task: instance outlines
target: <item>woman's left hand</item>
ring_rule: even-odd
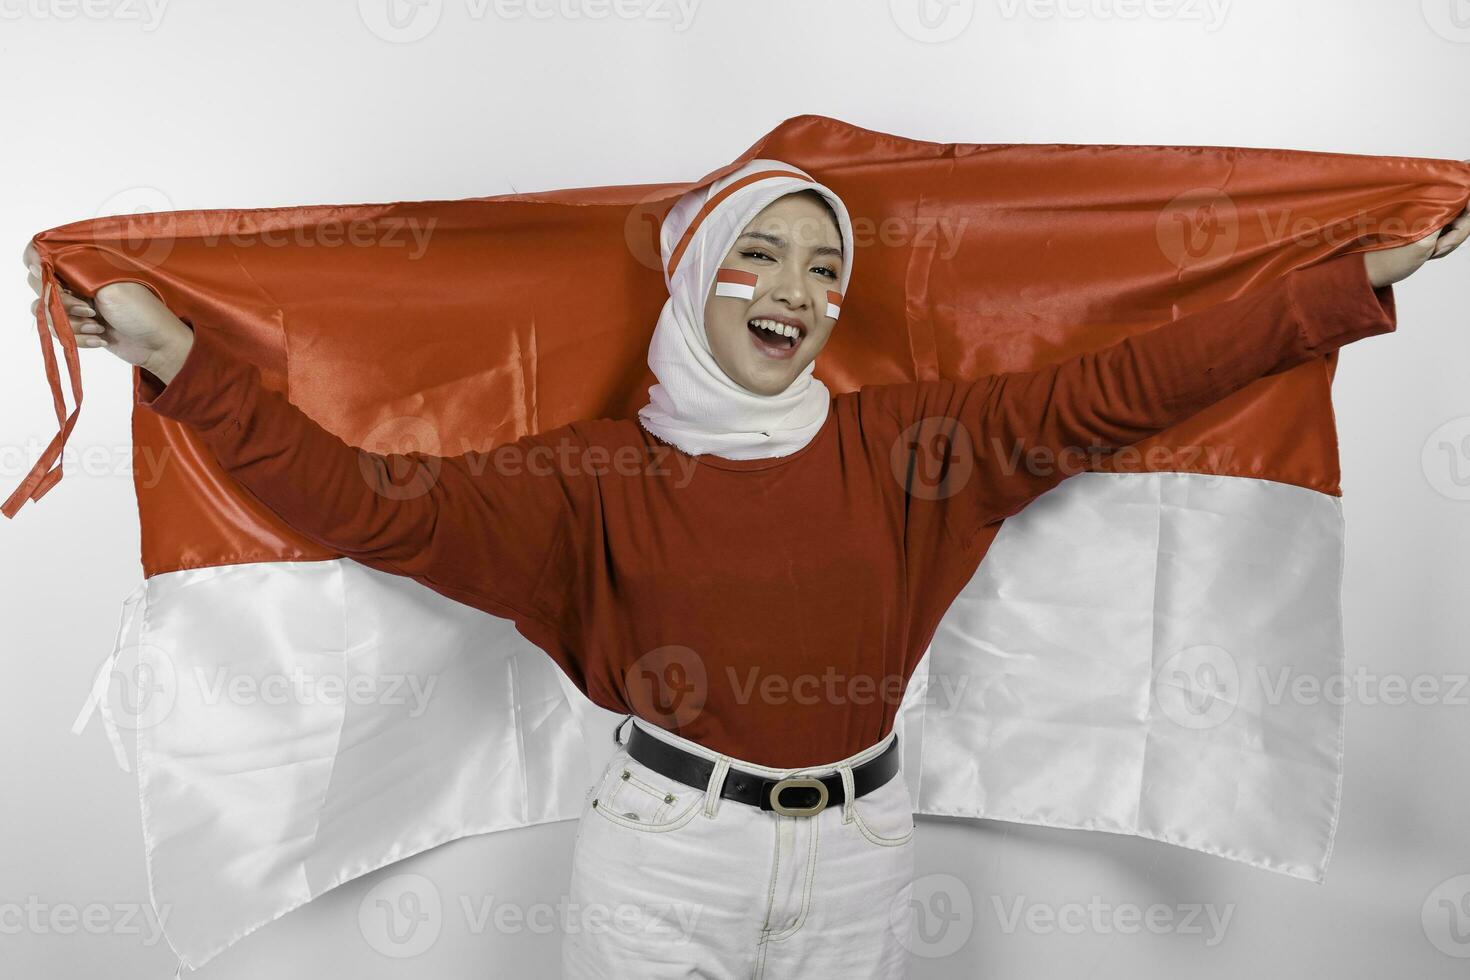
[[[1420,268],[1425,262],[1450,254],[1470,237],[1470,206],[1451,223],[1419,240],[1406,245],[1366,253],[1364,259],[1369,279],[1375,288],[1387,286],[1402,280]]]

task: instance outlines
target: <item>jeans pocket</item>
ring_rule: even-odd
[[[687,824],[695,815],[705,798],[705,792],[658,773],[629,756],[626,749],[618,749],[592,800],[592,809],[609,821],[631,829],[652,832],[665,832],[675,830]]]
[[[866,839],[877,846],[898,846],[910,841],[915,831],[912,798],[901,771],[878,788],[853,800],[852,810],[855,824]]]

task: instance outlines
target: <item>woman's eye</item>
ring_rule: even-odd
[[[739,253],[742,257],[753,259],[759,258],[771,261],[776,261],[773,257],[763,251],[757,250],[746,250]],[[834,270],[828,267],[814,267],[813,271],[818,272],[833,280],[838,279],[838,273]]]

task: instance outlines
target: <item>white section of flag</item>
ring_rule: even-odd
[[[726,282],[719,282],[716,286],[716,295],[720,296],[747,299],[753,299],[754,293],[754,287],[740,283]]]
[[[1083,473],[1067,480],[1006,521],[987,556],[946,613],[908,688],[896,723],[916,812],[1135,834],[1309,880],[1322,880],[1339,806],[1341,704],[1331,697],[1301,703],[1269,696],[1278,672],[1325,677],[1344,673],[1339,592],[1343,522],[1336,497],[1269,481],[1208,475]],[[615,715],[583,697],[554,663],[504,620],[452,601],[409,579],[339,560],[234,564],[155,575],[119,640],[155,678],[171,678],[162,710],[138,727],[138,773],[151,897],[168,909],[166,937],[187,965],[197,968],[250,931],[348,880],[459,837],[579,817],[589,787],[610,756]],[[298,672],[371,697],[287,699],[220,696],[232,677],[295,676]]]
[[[926,653],[929,700],[902,729],[914,735],[905,757],[922,767],[917,812],[1137,835],[1319,883],[1324,877],[1340,807],[1342,699],[1281,697],[1283,678],[1346,676],[1341,603],[1343,520],[1338,497],[1267,480],[1198,474],[1089,472],[1071,477],[1005,521],[977,571],[945,614]],[[913,697],[926,665],[920,662],[904,698]]]
[[[721,268],[717,270],[716,278],[715,295],[749,300],[753,299],[758,277],[754,274],[737,270]]]

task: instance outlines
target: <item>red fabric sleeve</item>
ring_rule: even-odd
[[[1368,279],[1362,253],[1351,253],[1292,272],[1257,290],[1103,348],[1032,371],[996,374],[968,383],[925,381],[863,389],[887,403],[901,429],[929,420],[910,443],[916,450],[939,434],[947,452],[968,453],[952,491],[916,495],[942,508],[948,536],[967,545],[981,528],[1013,514],[1067,476],[1091,468],[1109,453],[1152,436],[1258,379],[1292,367],[1358,339],[1395,330],[1396,312],[1391,286],[1375,290]]]
[[[573,549],[570,494],[576,470],[556,464],[558,446],[581,447],[569,428],[554,429],[484,451],[443,458],[420,452],[380,455],[350,445],[314,421],[282,394],[264,387],[259,370],[205,330],[196,329],[193,346],[175,377],[166,385],[146,370],[137,403],[190,426],[208,446],[224,470],[289,525],[319,544],[380,570],[411,577],[434,590],[498,616],[531,619],[553,628],[560,620]]]

